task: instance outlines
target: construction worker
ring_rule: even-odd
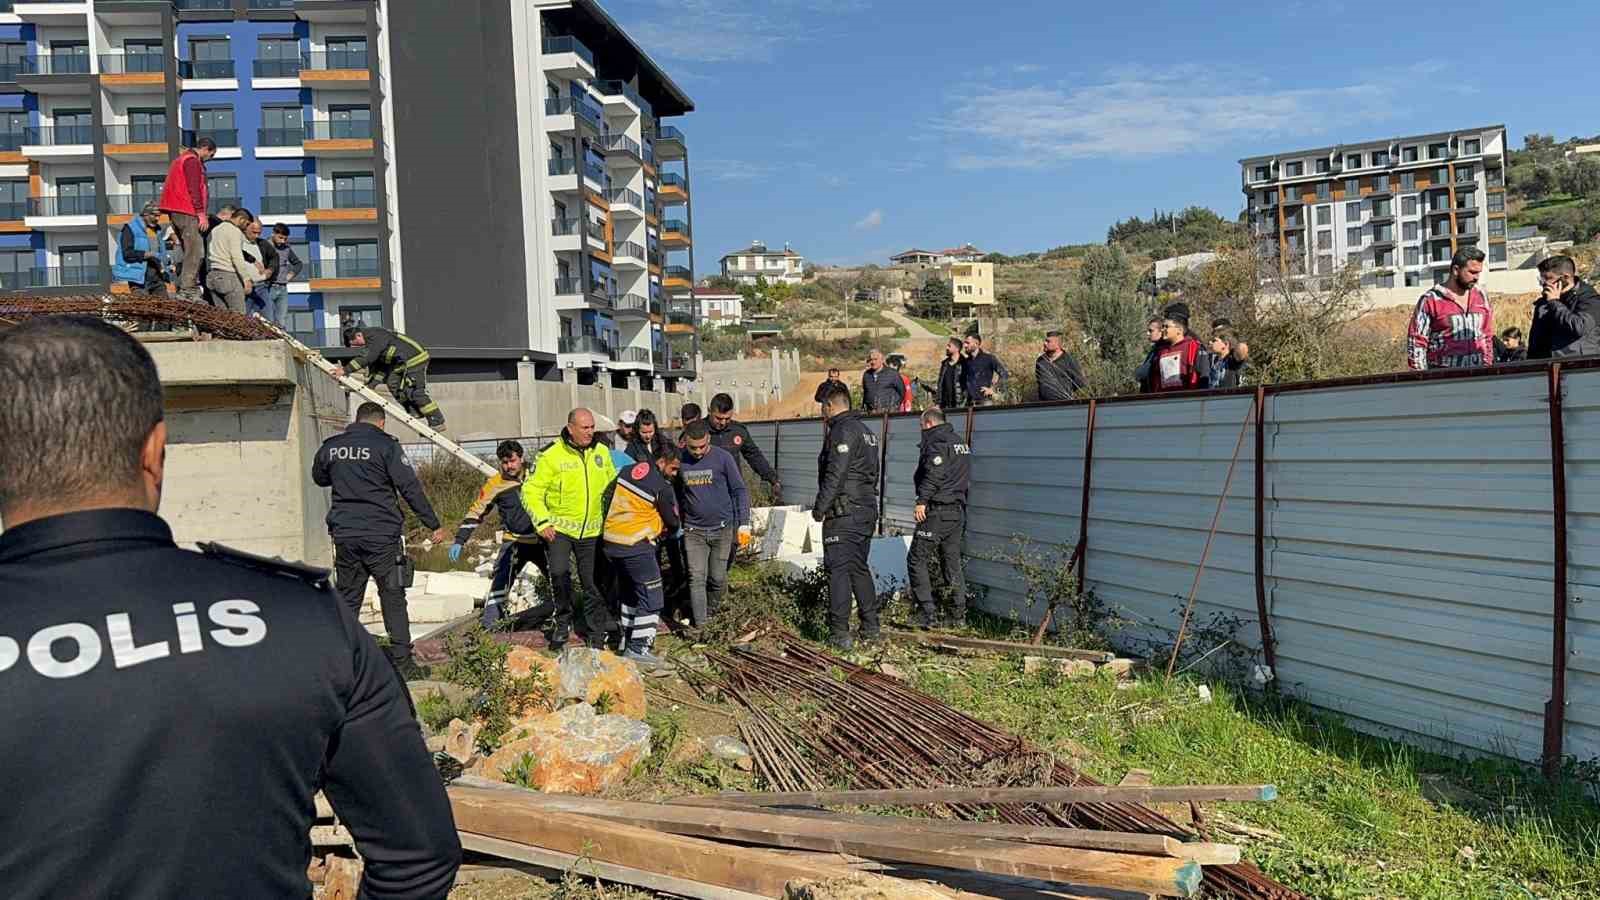
[[[374,326],[362,326],[347,334],[346,341],[349,347],[365,350],[363,354],[350,360],[348,367],[335,366],[335,374],[341,377],[365,368],[369,370],[368,386],[381,379],[395,398],[410,414],[426,418],[429,427],[438,430],[444,428],[445,418],[427,392],[427,369],[431,354],[417,342],[405,334]]]
[[[432,533],[434,543],[443,543],[446,535],[397,439],[384,431],[386,416],[380,404],[369,402],[360,405],[354,422],[341,433],[328,438],[317,451],[311,471],[315,485],[332,488],[332,504],[326,520],[335,546],[337,588],[352,617],[359,617],[369,577],[376,582],[388,643],[386,651],[401,674],[410,675],[415,672],[404,584],[403,516],[395,500],[396,492]]]
[[[679,522],[673,482],[679,471],[678,449],[664,443],[657,445],[655,460],[636,462],[618,474],[607,511],[603,531],[604,553],[615,573],[621,619],[623,657],[646,669],[658,668],[663,662],[651,652],[664,602],[662,573],[657,558],[657,540],[678,530]]]
[[[811,511],[814,519],[823,523],[823,564],[828,576],[830,601],[829,620],[830,644],[844,651],[852,648],[849,626],[852,592],[857,603],[862,640],[876,640],[879,635],[878,600],[867,558],[876,522],[879,473],[879,449],[877,437],[861,420],[862,412],[851,410],[849,392],[841,384],[830,390],[824,403],[827,431],[819,457],[819,488]]]
[[[607,594],[600,589],[599,542],[604,526],[604,498],[616,475],[610,449],[595,441],[595,415],[586,408],[572,409],[559,439],[540,454],[532,477],[523,483],[522,500],[535,528],[548,545],[549,571],[556,605],[549,641],[551,650],[563,648],[576,619],[584,643],[598,648],[616,627],[607,614]],[[588,603],[579,608],[573,582],[574,558],[579,578],[588,596]]]
[[[939,556],[952,600],[952,624],[959,626],[965,622],[966,595],[962,551],[965,526],[965,514],[970,476],[970,448],[948,423],[942,409],[931,408],[923,412],[920,421],[922,432],[919,461],[914,476],[916,499],[914,517],[917,524],[907,560],[908,575],[919,614],[918,626],[931,629],[936,623],[936,607],[931,586],[930,565],[935,556]]]
[[[307,867],[315,792],[323,789],[365,863],[360,895],[375,898],[445,898],[462,854],[445,789],[424,745],[404,687],[372,638],[334,597],[323,570],[249,556],[209,543],[198,552],[180,548],[158,512],[168,475],[162,389],[152,357],[136,340],[97,318],[37,317],[0,333],[0,434],[0,624],[1,767],[0,880],[6,897],[309,897]],[[92,746],[93,764],[72,766]]]
[[[525,566],[532,562],[544,578],[549,576],[547,549],[522,501],[521,488],[526,468],[523,445],[507,439],[495,448],[500,471],[485,482],[465,517],[448,552],[451,563],[459,560],[466,542],[491,509],[498,512],[506,538],[497,556],[482,618],[485,627],[491,627],[502,617],[510,589]]]

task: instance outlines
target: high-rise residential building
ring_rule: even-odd
[[[253,210],[269,225],[284,222],[308,271],[291,287],[291,331],[339,357],[342,324],[379,324],[403,330],[430,346],[436,380],[516,378],[517,362],[532,363],[542,378],[575,368],[584,380],[666,379],[692,375],[696,337],[688,150],[684,134],[664,120],[692,111],[692,102],[594,0],[35,0],[1,4],[0,113],[0,288],[35,293],[110,290],[110,261],[118,230],[160,189],[169,158],[203,135],[221,148],[207,170],[213,209],[230,201]]]
[[[1264,256],[1292,275],[1328,275],[1347,265],[1358,266],[1363,285],[1377,287],[1428,286],[1448,278],[1451,257],[1461,248],[1476,247],[1485,252],[1487,269],[1507,269],[1505,189],[1506,130],[1503,124],[1349,144],[1249,158],[1240,161],[1248,225]]]
[[[786,244],[782,250],[769,250],[763,241],[757,240],[747,247],[724,255],[720,261],[722,276],[741,285],[755,285],[760,278],[771,284],[800,284],[804,278],[805,259]]]

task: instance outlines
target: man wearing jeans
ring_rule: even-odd
[[[278,265],[269,290],[270,312],[273,323],[281,328],[286,327],[288,307],[288,285],[298,277],[304,269],[304,263],[298,256],[290,245],[290,229],[280,221],[272,227],[271,243],[278,253]]]
[[[676,484],[684,532],[690,583],[690,597],[693,626],[702,628],[713,613],[725,589],[729,557],[736,539],[741,546],[749,544],[751,532],[749,495],[737,462],[728,452],[712,445],[709,424],[701,418],[687,425],[683,433],[684,448]]]
[[[202,236],[208,229],[208,196],[205,165],[216,153],[216,144],[210,137],[201,137],[192,149],[186,149],[173,160],[166,176],[159,202],[159,210],[168,214],[179,240],[183,254],[179,274],[178,297],[193,302],[200,302],[202,295],[198,279],[206,248]]]

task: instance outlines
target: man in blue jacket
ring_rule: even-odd
[[[155,236],[160,214],[154,202],[144,205],[139,217],[126,223],[119,234],[113,266],[113,280],[126,282],[133,293],[157,293],[165,295],[165,278],[166,256],[164,247]]]
[[[683,432],[684,448],[676,484],[684,532],[690,583],[691,613],[694,627],[703,627],[715,609],[725,589],[729,555],[736,539],[741,547],[750,542],[750,500],[738,463],[730,453],[712,445],[709,425],[703,418],[687,424]]]

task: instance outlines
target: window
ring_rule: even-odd
[[[303,214],[306,209],[306,176],[301,173],[269,173],[264,176],[264,191],[261,201],[260,214],[265,215],[284,215]]]
[[[1465,155],[1479,155],[1481,152],[1481,141],[1478,139],[1467,139],[1462,142],[1462,153]]]
[[[1428,159],[1440,159],[1445,158],[1448,154],[1448,147],[1447,143],[1441,142],[1428,145]]]
[[[1331,172],[1331,161],[1326,158],[1320,158],[1315,161],[1315,171],[1320,174],[1325,174]]]
[[[1354,247],[1362,245],[1362,231],[1360,227],[1351,227],[1347,229],[1347,245]]]
[[[1375,251],[1374,261],[1376,266],[1381,267],[1392,266],[1394,262],[1394,251],[1390,249]]]
[[[1393,224],[1381,224],[1374,227],[1373,235],[1375,242],[1392,243],[1394,239]]]
[[[330,106],[330,138],[335,139],[370,139],[373,135],[371,125],[371,107],[364,106]]]
[[[236,77],[229,38],[223,37],[191,38],[190,45],[190,60],[189,67],[192,77],[198,79],[230,79]]]
[[[1316,209],[1316,224],[1320,226],[1326,226],[1331,225],[1332,215],[1331,206],[1321,206]]]
[[[1332,234],[1332,230],[1323,230],[1318,232],[1317,237],[1317,249],[1322,250],[1331,250],[1333,242]]]
[[[1410,195],[1402,198],[1402,215],[1409,216],[1415,216],[1418,212],[1418,195]]]
[[[69,40],[51,41],[48,62],[42,62],[41,71],[50,74],[86,74],[90,72],[87,41]]]
[[[1389,155],[1387,151],[1374,151],[1371,156],[1371,163],[1373,167],[1381,167],[1389,165]]]
[[[374,176],[370,173],[335,173],[333,204],[334,208],[368,208],[376,206]]]
[[[1502,169],[1486,169],[1485,176],[1487,185],[1493,187],[1504,186],[1504,173]]]
[[[1491,212],[1502,212],[1505,208],[1505,197],[1503,193],[1497,192],[1488,194],[1487,199],[1487,209]]]
[[[35,254],[32,250],[11,250],[9,251],[0,251],[0,288],[15,289],[34,286]]]
[[[1504,237],[1506,231],[1505,224],[1505,220],[1500,218],[1492,218],[1488,220],[1488,234],[1492,237]]]
[[[1402,161],[1407,163],[1419,161],[1419,147],[1415,146],[1402,147]]]
[[[1286,177],[1297,177],[1302,175],[1304,171],[1304,162],[1296,161],[1288,163],[1284,166]]]
[[[1316,186],[1316,196],[1319,201],[1326,201],[1330,199],[1330,184],[1327,182],[1319,182]]]
[[[208,175],[207,180],[210,209],[208,211],[215,214],[225,205],[232,205],[237,206],[240,202],[237,181],[237,176],[229,174]]]
[[[91,111],[87,109],[56,109],[52,115],[52,121],[55,129],[53,140],[45,141],[56,146],[74,144],[90,144],[94,143]]]
[[[1400,186],[1401,190],[1411,190],[1415,189],[1415,174],[1410,172],[1400,174]]]
[[[59,280],[54,280],[51,286],[80,285],[95,284],[99,279],[99,252],[97,247],[89,246],[61,247],[59,254],[60,265]]]
[[[258,142],[260,146],[273,147],[298,146],[304,142],[303,109],[299,105],[285,106],[264,106],[261,111],[262,123]]]
[[[1345,208],[1345,217],[1347,221],[1358,221],[1361,217],[1361,201],[1347,202]]]
[[[1506,262],[1507,249],[1505,244],[1501,243],[1494,243],[1489,245],[1488,254],[1488,261],[1492,263],[1502,263]]]
[[[195,138],[210,137],[220,146],[237,147],[239,143],[232,107],[196,107],[191,110]]]
[[[340,308],[338,313],[341,321],[341,331],[346,327],[382,327],[382,308],[375,306],[352,306]]]
[[[1333,257],[1329,255],[1319,255],[1316,260],[1315,267],[1316,274],[1323,275],[1331,274],[1333,266]]]
[[[1380,199],[1372,202],[1372,213],[1374,217],[1390,217],[1393,215],[1392,200],[1388,199]]]
[[[29,183],[26,179],[0,181],[0,221],[19,221],[25,217],[29,192]]]
[[[1477,205],[1474,192],[1470,190],[1460,190],[1458,189],[1456,193],[1457,201],[1457,207],[1465,209],[1470,208],[1475,208]]]
[[[1362,163],[1362,154],[1351,154],[1346,157],[1346,168],[1351,169],[1357,169],[1361,167]]]
[[[1390,191],[1390,180],[1388,174],[1382,174],[1375,177],[1375,192],[1382,193]]]
[[[1404,250],[1404,260],[1406,266],[1416,266],[1421,264],[1421,252],[1419,247],[1406,247]]]
[[[1405,222],[1402,226],[1403,239],[1408,242],[1413,242],[1419,239],[1420,232],[1420,227],[1418,222]]]
[[[145,203],[157,201],[162,191],[164,176],[138,175],[131,178],[132,201],[129,212],[136,213]]]
[[[1458,183],[1465,182],[1473,182],[1476,178],[1476,167],[1472,165],[1462,165],[1456,167],[1456,179]]]
[[[0,150],[15,151],[19,149],[24,140],[28,126],[28,113],[19,111],[0,111]]]
[[[167,143],[167,133],[166,110],[162,108],[128,108],[128,133],[126,137],[126,143]],[[122,143],[117,140],[109,140],[108,143]]]
[[[1347,264],[1352,267],[1360,267],[1362,264],[1362,254],[1358,252],[1352,252],[1347,255]]]
[[[258,37],[256,56],[253,68],[254,76],[269,78],[291,78],[297,76],[301,68],[301,57],[299,41],[296,37]]]
[[[14,82],[18,73],[22,71],[23,59],[27,54],[28,45],[23,42],[5,42],[0,44],[0,82]]]
[[[1355,178],[1350,178],[1345,181],[1345,193],[1347,197],[1354,197],[1359,195],[1359,179]]]
[[[1258,182],[1269,180],[1270,176],[1269,166],[1261,165],[1255,168],[1255,176],[1254,180]]]
[[[327,65],[328,69],[368,69],[367,42],[365,37],[329,37],[326,43]]]
[[[1445,168],[1439,168],[1434,172],[1433,184],[1440,185],[1448,183],[1448,170]]]
[[[164,59],[166,52],[163,41],[159,39],[129,39],[124,41],[122,63],[126,73],[158,73],[164,71]]]
[[[1457,219],[1457,233],[1463,235],[1476,234],[1478,229],[1476,216],[1464,216]]]
[[[349,240],[336,242],[336,277],[343,278],[366,277],[379,277],[378,258],[378,245],[376,240]]]

